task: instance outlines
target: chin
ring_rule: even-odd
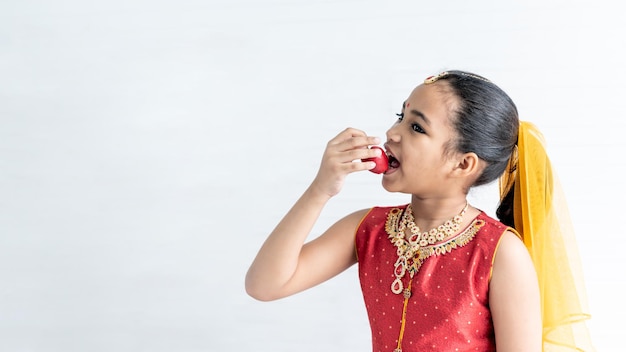
[[[399,192],[401,192],[401,188],[400,190],[393,182],[387,181],[383,176],[382,182],[382,186],[386,191],[394,193]]]

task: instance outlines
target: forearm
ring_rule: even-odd
[[[367,146],[379,143],[379,138],[367,136],[363,131],[348,128],[328,142],[318,173],[310,186],[280,222],[264,243],[252,264],[246,276],[246,290],[251,296],[260,300],[271,300],[284,297],[312,286],[336,274],[349,265],[352,257],[352,245],[350,237],[354,224],[345,221],[324,233],[319,238],[304,246],[305,241],[329,199],[339,193],[348,174],[371,169],[377,165],[372,161],[352,162],[356,160],[381,156],[381,150],[372,150]]]
[[[251,296],[261,300],[269,300],[282,297],[281,290],[292,278],[297,269],[301,251],[303,246],[315,223],[318,219],[322,210],[331,197],[317,190],[312,184],[303,194],[279,223],[269,236],[259,251],[246,276],[246,290]]]

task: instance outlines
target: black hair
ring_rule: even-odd
[[[448,90],[456,98],[452,106],[451,123],[456,132],[456,138],[451,141],[450,148],[461,153],[473,152],[487,164],[472,186],[484,185],[496,180],[502,175],[506,168],[518,139],[519,123],[518,111],[512,99],[498,86],[481,76],[468,72],[453,70],[441,75],[437,80],[446,82]],[[513,227],[513,186],[510,191],[502,200],[496,212],[497,218],[506,225]]]

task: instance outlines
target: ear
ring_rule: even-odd
[[[460,154],[456,160],[456,164],[453,169],[453,176],[461,178],[472,178],[472,179],[477,177],[482,168],[482,161],[473,151],[468,153]]]

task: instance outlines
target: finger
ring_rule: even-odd
[[[363,131],[358,129],[352,128],[346,128],[345,130],[340,133],[334,138],[330,141],[330,144],[337,144],[349,139],[357,137],[367,137],[367,134]]]
[[[347,165],[346,163],[346,166],[347,172],[351,173],[354,172],[370,170],[376,167],[376,163],[371,161],[366,161],[356,160]]]
[[[364,131],[354,128],[348,127],[350,128],[346,128],[342,133],[353,137],[365,136],[367,135]]]
[[[334,173],[349,173],[364,170],[369,170],[377,166],[373,160],[365,160],[369,158],[374,159],[382,153],[380,150],[360,149],[356,149],[346,152],[338,153],[328,157],[328,158],[324,164],[326,169]]]
[[[336,144],[337,148],[342,151],[346,151],[356,149],[362,149],[367,148],[371,145],[376,145],[380,143],[380,138],[371,136],[360,136],[358,137],[352,137],[344,140]]]
[[[382,151],[376,148],[358,148],[356,149],[351,149],[340,153],[340,154],[345,162],[370,158],[374,158],[379,157],[382,153]]]
[[[383,154],[383,150],[382,150],[378,148],[368,148],[366,151],[367,155],[364,157],[362,157],[362,159],[367,158],[373,158],[381,156]]]
[[[371,161],[367,161],[365,162],[357,162],[361,164],[362,164],[362,168],[359,170],[370,170],[376,167],[377,165],[375,162]]]

